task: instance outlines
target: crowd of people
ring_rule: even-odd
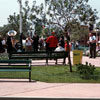
[[[42,50],[51,51],[67,51],[67,43],[64,39],[64,36],[62,35],[59,37],[58,38],[56,32],[52,32],[51,35],[44,39],[39,37],[35,32],[33,36],[34,37],[28,36],[22,40],[22,48],[21,50],[21,45],[19,41],[17,41],[14,37],[10,36],[9,36],[5,39],[6,38],[1,38],[0,36],[0,53],[6,52],[9,53],[13,51],[20,52],[23,50],[23,51],[28,52],[34,51],[35,52]]]
[[[68,45],[66,40],[63,35],[60,35],[58,38],[56,32],[52,32],[51,35],[44,39],[39,37],[35,32],[33,36],[34,37],[28,36],[27,37],[23,39],[22,44],[23,44],[21,49],[21,45],[19,41],[15,40],[15,38],[10,36],[9,36],[5,39],[6,38],[1,38],[0,36],[0,53],[6,52],[9,53],[13,51],[20,52],[23,50],[23,51],[28,52],[32,52],[30,51],[36,52],[41,50],[52,51],[50,52],[55,51],[68,51]],[[88,44],[90,48],[89,51],[90,49],[89,53],[90,51],[90,56],[88,57],[92,58],[96,58],[96,37],[93,32],[90,32],[89,35],[89,39]],[[77,40],[76,42],[72,41],[73,42],[69,42],[69,50],[74,50],[74,49],[79,47],[79,43]],[[69,39],[68,37],[67,39]]]
[[[40,50],[52,51],[50,52],[55,51],[67,51],[67,47],[66,43],[68,43],[64,40],[64,36],[62,35],[59,37],[56,36],[56,32],[52,32],[50,36],[44,39],[43,38],[39,38],[39,37],[35,32],[32,38],[29,36],[27,37],[24,44],[26,45],[24,45],[24,49],[27,53],[28,50],[28,52],[32,51],[36,52]]]

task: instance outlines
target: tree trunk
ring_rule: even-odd
[[[68,61],[70,68],[70,72],[72,72],[72,67],[70,54],[70,49],[69,44],[69,40],[67,38],[67,42],[68,52]]]

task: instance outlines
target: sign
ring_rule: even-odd
[[[82,59],[83,51],[81,50],[73,50],[73,65],[80,64],[82,64]]]

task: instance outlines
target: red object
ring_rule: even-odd
[[[66,41],[65,44],[65,51],[68,51],[68,46]],[[71,50],[71,44],[69,42],[69,50]]]
[[[58,41],[58,39],[54,36],[49,36],[46,41],[48,44],[49,42],[49,47],[57,47]]]
[[[50,34],[55,34],[55,32],[53,32]]]

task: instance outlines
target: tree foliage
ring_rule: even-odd
[[[88,25],[90,23],[95,24],[97,18],[98,20],[98,17],[96,16],[97,12],[96,9],[93,10],[88,3],[89,0],[46,0],[47,7],[48,9],[47,13],[49,16],[49,23],[54,24],[58,27],[62,29],[64,31],[66,30],[72,33],[74,33],[75,33],[75,31],[80,30],[79,29],[82,24],[83,25]],[[74,32],[73,31],[73,27],[77,29],[77,30],[74,30]],[[78,36],[79,34],[79,32],[77,32]]]
[[[29,6],[29,1],[27,0],[25,2],[25,4],[22,9],[22,30],[24,35],[28,35],[30,31],[31,30],[32,30],[36,31],[38,35],[42,34],[42,27],[45,23],[45,15],[43,10],[44,8],[43,9],[43,4],[42,4],[38,6],[36,5],[36,1],[33,1],[32,7]],[[7,32],[12,29],[17,31],[18,35],[19,33],[20,35],[19,30],[20,17],[19,14],[14,13],[13,15],[9,15],[8,20],[8,25],[5,26],[9,28],[7,29],[4,28]],[[5,32],[3,31],[2,31],[3,33]]]
[[[23,24],[22,22],[23,28],[23,34],[27,35],[29,31],[29,30],[33,30],[37,32],[38,35],[44,35],[48,34],[52,31],[54,30],[58,33],[61,33],[65,31],[66,30],[71,33],[71,37],[77,37],[78,40],[79,38],[79,36],[84,35],[81,33],[86,33],[80,28],[81,26],[82,25],[88,25],[89,23],[94,24],[98,18],[97,15],[96,17],[97,12],[95,8],[94,11],[88,3],[89,0],[45,0],[46,4],[46,10],[45,8],[43,4],[43,3],[39,5],[36,5],[36,1],[33,1],[33,2],[32,6],[29,5],[29,1],[27,0],[26,0],[22,10],[22,16]],[[14,29],[15,30],[19,33],[19,20],[20,22],[19,14],[14,13],[13,15],[9,15],[8,20],[8,25],[5,26],[8,28],[3,27],[2,32],[4,33],[10,30],[10,29]],[[42,26],[45,26],[46,32],[46,34],[43,33],[43,29]]]

